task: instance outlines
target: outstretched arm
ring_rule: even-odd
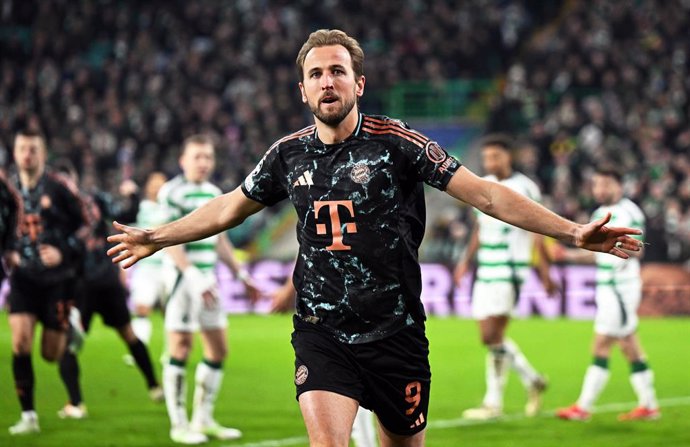
[[[626,259],[630,256],[623,250],[640,251],[641,242],[627,235],[641,234],[640,230],[630,228],[608,227],[604,226],[610,219],[610,213],[602,218],[584,225],[577,224],[561,217],[532,200],[519,194],[500,184],[481,179],[463,166],[452,177],[447,187],[447,191],[451,196],[468,203],[491,216],[529,231],[546,235],[588,250],[608,253]]]
[[[121,232],[108,237],[108,241],[117,244],[108,251],[108,255],[113,257],[113,262],[122,262],[122,268],[129,268],[139,260],[149,256],[162,248],[205,238],[238,225],[250,215],[255,213],[262,209],[263,205],[246,197],[239,187],[233,191],[215,198],[191,213],[177,220],[153,229],[142,229],[113,222],[114,228]]]

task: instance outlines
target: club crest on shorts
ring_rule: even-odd
[[[359,184],[363,184],[368,182],[370,178],[370,170],[368,166],[364,163],[357,163],[352,169],[350,173],[350,177],[354,182]]]
[[[295,384],[299,386],[305,383],[308,377],[308,368],[304,365],[300,365],[296,371],[295,376]]]

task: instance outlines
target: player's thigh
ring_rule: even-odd
[[[637,314],[640,298],[640,292],[639,288],[616,288],[609,286],[599,286],[596,291],[596,299],[597,309],[595,317],[595,333],[620,338],[635,332],[639,322]]]
[[[473,287],[472,298],[472,305],[471,309],[473,318],[480,320],[493,316],[511,316],[516,302],[516,290],[514,286],[511,282],[488,282],[476,280]]]
[[[132,274],[130,282],[130,296],[134,307],[153,308],[161,296],[163,287],[163,279],[160,275],[162,274],[158,268],[152,268],[146,265],[137,266]]]
[[[165,327],[166,331],[186,332],[195,332],[200,329],[200,325],[199,321],[202,304],[202,297],[193,297],[184,281],[178,281],[167,303],[165,314]]]
[[[415,436],[425,429],[427,421],[431,382],[431,374],[428,357],[429,353],[428,341],[421,327],[411,326],[401,330],[392,336],[370,343],[354,346],[366,385],[365,399],[362,405],[373,410],[381,423],[389,433],[397,435],[401,439]]]
[[[353,423],[359,406],[357,401],[349,397],[329,391],[314,390],[302,393],[299,397],[300,409],[309,435],[310,445],[317,446],[348,447]]]

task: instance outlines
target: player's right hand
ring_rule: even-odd
[[[458,287],[459,287],[463,277],[464,277],[468,270],[468,266],[467,263],[463,262],[459,262],[456,266],[453,273],[453,282],[457,288]]]
[[[107,238],[108,242],[117,244],[107,251],[107,255],[112,257],[112,263],[120,263],[121,267],[126,269],[130,267],[140,260],[153,254],[161,248],[152,239],[152,231],[130,226],[123,225],[115,221],[113,223],[114,228],[120,232]]]

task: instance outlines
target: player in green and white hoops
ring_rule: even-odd
[[[159,252],[140,263],[132,274],[130,282],[130,295],[134,308],[134,317],[132,321],[132,327],[137,337],[148,346],[152,333],[152,326],[149,317],[153,309],[157,304],[162,307],[169,295],[176,276],[175,269],[163,261],[165,257],[164,252]],[[144,197],[140,202],[137,217],[137,225],[144,228],[153,228],[168,222],[170,218],[168,207],[158,203],[157,199],[159,191],[168,178],[161,172],[152,172],[148,177],[144,189]]]
[[[238,279],[242,280],[250,297],[256,300],[257,292],[247,273],[233,257],[231,244],[225,233],[205,239],[167,248],[166,252],[177,269],[177,278],[166,307],[165,324],[170,360],[163,368],[163,382],[166,404],[171,423],[171,438],[175,443],[194,444],[205,442],[211,437],[226,440],[239,438],[242,434],[238,429],[224,427],[217,423],[213,416],[214,403],[220,388],[223,374],[222,365],[228,351],[226,337],[227,318],[220,305],[214,269],[218,259],[227,264]],[[220,189],[208,181],[215,166],[214,146],[210,138],[203,135],[195,135],[185,140],[179,162],[183,172],[163,185],[158,196],[159,203],[166,205],[173,220],[186,215],[223,193]],[[186,378],[185,365],[192,347],[193,333],[200,330],[203,347],[203,360],[197,366],[195,376],[195,387],[192,418],[188,420],[186,406]]]
[[[642,252],[629,252],[630,258],[624,259],[604,254],[587,253],[577,250],[566,250],[559,256],[568,261],[596,263],[596,298],[595,335],[593,349],[593,362],[586,371],[580,396],[575,404],[557,411],[557,417],[567,420],[588,420],[591,416],[591,409],[609,379],[608,363],[612,347],[618,343],[631,368],[630,382],[638,398],[638,406],[630,412],[619,415],[619,421],[659,419],[660,415],[654,384],[654,375],[647,362],[637,334],[638,319],[637,312],[641,299],[640,259]],[[592,180],[592,191],[594,198],[600,206],[593,214],[593,219],[611,213],[611,223],[643,230],[645,221],[644,214],[637,205],[623,196],[622,175],[614,166],[602,166],[597,168]],[[643,236],[634,236],[641,240]]]
[[[454,273],[455,283],[459,283],[476,256],[478,266],[472,294],[472,317],[478,321],[482,343],[487,347],[486,371],[486,392],[480,407],[466,409],[462,416],[467,419],[484,420],[496,418],[502,415],[504,390],[509,370],[513,369],[518,375],[529,396],[524,410],[527,416],[535,416],[541,407],[541,395],[546,387],[546,380],[530,363],[514,341],[506,337],[505,333],[518,298],[521,286],[530,271],[533,249],[536,243],[541,252],[538,265],[540,277],[550,295],[557,290],[549,275],[549,267],[543,248],[542,237],[506,223],[476,210],[476,224],[464,258],[458,264]],[[488,135],[480,143],[483,168],[486,174],[485,179],[501,184],[537,202],[541,200],[540,188],[525,175],[512,169],[512,141],[504,135]]]

